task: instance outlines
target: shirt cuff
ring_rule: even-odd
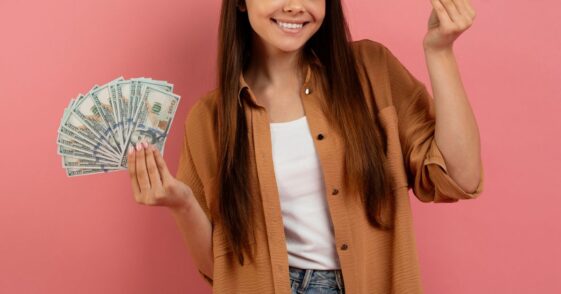
[[[428,173],[428,177],[434,186],[434,202],[456,202],[462,199],[475,199],[482,193],[484,184],[483,164],[480,165],[480,180],[477,187],[474,192],[469,192],[460,187],[454,179],[449,175],[444,157],[436,144],[436,140],[433,139],[430,146],[423,164],[424,167]]]

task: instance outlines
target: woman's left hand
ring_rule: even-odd
[[[424,38],[423,43],[425,50],[438,51],[452,49],[453,42],[465,31],[471,26],[475,17],[475,11],[471,5],[469,0],[431,0],[433,8],[428,23],[428,32]]]

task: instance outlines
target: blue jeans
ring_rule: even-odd
[[[289,271],[292,294],[345,294],[344,283],[341,270],[328,270],[306,269],[301,269],[289,266]]]

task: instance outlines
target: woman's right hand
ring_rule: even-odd
[[[174,209],[180,209],[185,208],[191,203],[193,194],[191,188],[171,175],[161,154],[157,148],[145,142],[140,142],[135,146],[129,147],[128,154],[128,169],[131,181],[132,188],[135,200],[140,204],[155,206],[162,206]]]

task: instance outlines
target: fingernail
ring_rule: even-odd
[[[144,148],[148,148],[148,143],[147,142],[143,140],[142,143],[142,144]]]
[[[129,156],[131,153],[132,155],[133,150],[134,150],[133,146],[129,146],[128,151]]]
[[[139,151],[142,149],[142,146],[140,142],[139,141],[136,145],[136,150]]]

